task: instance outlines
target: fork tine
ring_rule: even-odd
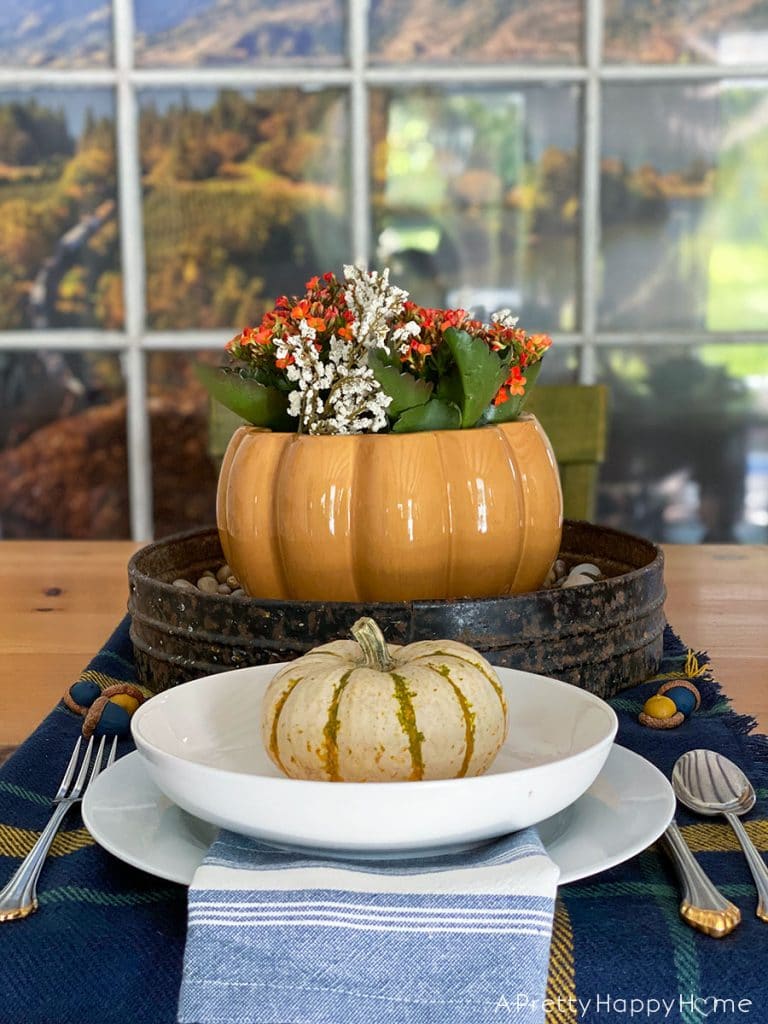
[[[89,740],[77,778],[71,791],[67,795],[67,799],[74,799],[80,796],[87,773],[93,746],[93,735]]]
[[[106,765],[102,766],[105,744],[106,740],[106,736],[102,736],[100,743],[98,747],[91,772],[84,790],[83,795],[87,792],[91,785]],[[116,736],[113,742],[113,748],[116,741]]]
[[[95,756],[91,772],[85,787],[86,790],[101,771],[106,738],[106,736],[102,736]]]
[[[106,767],[109,768],[114,762],[116,757],[117,741],[117,736],[114,736]]]
[[[58,802],[65,796],[73,775],[81,746],[82,736],[78,736],[71,757],[54,798],[54,802]]]

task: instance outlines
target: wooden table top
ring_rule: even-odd
[[[130,542],[2,541],[0,545],[0,747],[13,746],[25,739],[103,643],[127,608],[127,560],[140,545]],[[690,647],[709,650],[716,678],[722,682],[737,710],[755,715],[762,732],[768,731],[768,546],[712,546],[666,546],[667,619]]]

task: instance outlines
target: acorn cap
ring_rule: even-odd
[[[662,719],[648,715],[644,712],[640,712],[638,719],[642,725],[655,729],[668,729],[676,727],[684,722],[685,716],[678,710],[675,714],[668,718]]]

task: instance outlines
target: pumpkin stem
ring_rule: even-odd
[[[393,664],[387,648],[386,642],[380,629],[374,620],[368,617],[363,617],[356,621],[351,628],[351,633],[360,646],[363,654],[365,666],[383,671],[388,670]]]

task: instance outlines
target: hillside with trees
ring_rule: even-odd
[[[0,105],[0,252],[0,328],[7,330],[30,326],[53,327],[82,326],[121,327],[123,318],[122,297],[118,267],[118,233],[115,215],[116,179],[113,120],[87,113],[81,135],[74,139],[61,108],[52,109],[31,98]],[[34,305],[42,321],[35,322]]]
[[[349,218],[346,188],[348,157],[343,99],[335,89],[309,93],[287,90],[253,94],[224,90],[211,96],[210,105],[192,107],[181,99],[162,110],[149,100],[141,112],[141,148],[147,271],[148,319],[155,329],[243,325],[258,318],[280,293],[293,291],[320,268],[339,267],[349,256]]]

